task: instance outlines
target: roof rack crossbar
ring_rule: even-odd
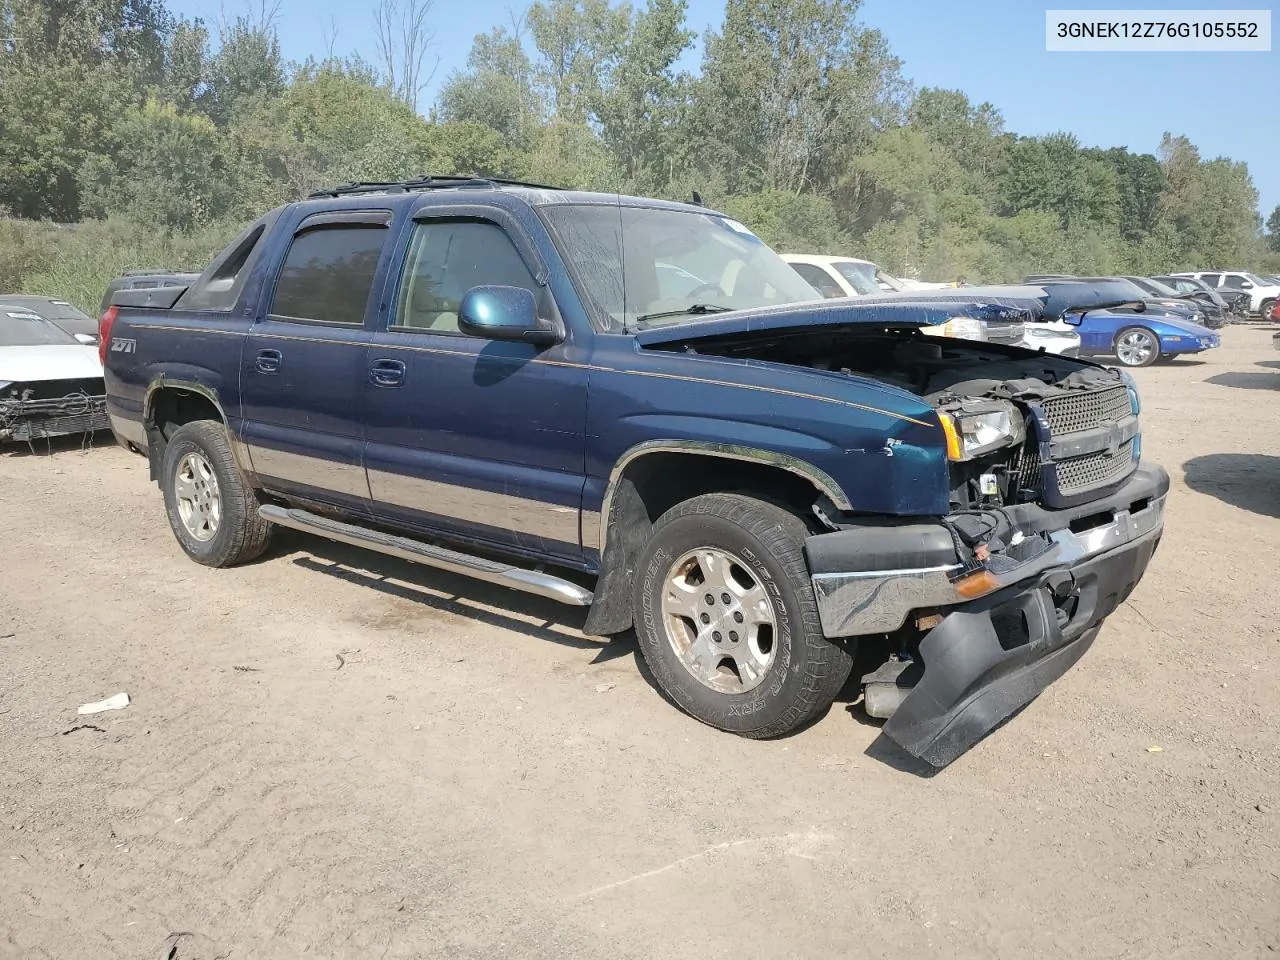
[[[426,174],[419,177],[400,181],[367,182],[357,181],[314,192],[308,196],[312,199],[371,193],[400,193],[412,191],[448,188],[492,188],[500,186],[519,186],[537,189],[556,190],[561,188],[507,178],[454,175],[438,175]]]

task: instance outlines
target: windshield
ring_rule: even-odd
[[[850,261],[839,261],[831,264],[842,275],[858,293],[864,295],[877,294],[882,292],[880,285],[876,280],[877,267],[873,264]]]
[[[1261,278],[1254,274],[1246,272],[1241,274],[1243,278],[1251,282],[1256,286],[1268,286],[1273,285],[1266,280]]]
[[[819,294],[746,227],[719,214],[632,206],[593,204],[559,204],[542,207],[562,256],[571,266],[597,320],[609,330],[623,331],[641,326],[689,322],[709,312],[744,309],[821,299]]]
[[[78,344],[74,338],[51,323],[31,312],[0,306],[0,347],[13,346],[32,346]]]

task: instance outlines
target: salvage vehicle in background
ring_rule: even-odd
[[[1264,319],[1269,313],[1271,307],[1280,297],[1280,284],[1269,283],[1251,272],[1245,271],[1200,271],[1196,272],[1175,274],[1194,277],[1225,294],[1228,290],[1248,295],[1250,314]]]
[[[1203,306],[1216,308],[1225,323],[1236,317],[1243,317],[1247,315],[1247,297],[1242,296],[1229,298],[1197,278],[1168,275],[1159,275],[1149,278],[1195,300]],[[1238,307],[1231,301],[1240,301],[1243,305]]]
[[[1152,278],[1126,276],[1118,279],[1127,280],[1145,292],[1158,303],[1178,304],[1187,307],[1192,313],[1189,319],[1210,329],[1219,329],[1227,323],[1225,304],[1221,307],[1212,300],[1204,299],[1185,293]]]
[[[1036,318],[1040,301],[929,294],[824,299],[745,226],[702,206],[468,178],[434,177],[392,184],[351,184],[273,210],[248,228],[185,290],[118,291],[101,321],[111,424],[119,441],[146,453],[176,540],[195,562],[222,568],[261,556],[277,524],[589,608],[583,630],[605,636],[635,628],[641,652],[665,695],[691,715],[720,729],[760,739],[793,732],[826,711],[849,675],[860,640],[882,665],[862,678],[868,714],[888,718],[883,734],[935,766],[945,765],[1034,697],[1085,653],[1104,621],[1140,580],[1162,534],[1168,474],[1142,459],[1138,393],[1123,371],[1017,347],[921,335],[959,315],[988,321]],[[657,277],[673,267],[703,281],[673,297]]]
[[[95,347],[85,345],[55,324],[33,312],[0,304],[0,441],[23,441],[63,435],[88,433],[108,429],[105,401],[102,366]]]
[[[1130,285],[1106,280],[1095,282],[1084,280],[1046,280],[1040,284],[1046,292],[1045,312],[1077,326],[1081,337],[1081,354],[1085,356],[1114,355],[1121,364],[1128,367],[1143,367],[1178,356],[1195,354],[1220,346],[1220,338],[1217,333],[1141,301],[1124,303],[1131,292]],[[1072,308],[1086,303],[1106,303],[1106,307],[1081,311]]]
[[[1081,351],[1082,338],[1077,327],[1062,320],[1044,320],[1044,321],[1025,323],[1024,328],[1024,338],[1021,345],[1026,348],[1063,356],[1079,356]]]
[[[11,309],[33,313],[49,321],[74,337],[80,343],[92,346],[98,342],[98,321],[64,300],[41,296],[16,294],[0,294],[0,310]]]
[[[864,296],[883,296],[887,293],[900,292],[904,301],[909,300],[919,291],[906,290],[896,279],[888,277],[874,263],[845,257],[804,254],[784,254],[780,257],[825,298]],[[956,316],[941,324],[927,327],[924,332],[933,336],[950,337],[1016,345],[1023,343],[1024,337],[1023,323],[1020,317],[1002,318],[998,321],[990,321],[977,317]]]
[[[1177,293],[1169,297],[1157,295],[1128,277],[1046,277],[1026,277],[1026,283],[1048,283],[1071,282],[1094,285],[1101,289],[1105,287],[1108,296],[1117,300],[1128,300],[1133,305],[1116,308],[1122,311],[1160,312],[1174,319],[1190,322],[1199,326],[1208,326],[1205,315],[1198,303]]]
[[[903,289],[899,283],[886,275],[872,262],[849,257],[809,254],[784,254],[780,257],[825,297],[876,295]]]

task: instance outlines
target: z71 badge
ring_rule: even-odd
[[[132,339],[121,338],[117,338],[112,340],[110,348],[112,352],[129,353],[136,353],[136,341]]]

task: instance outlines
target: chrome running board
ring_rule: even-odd
[[[591,606],[593,592],[579,585],[546,573],[518,568],[498,561],[472,556],[441,547],[338,521],[302,510],[264,504],[259,510],[260,516],[272,523],[405,560],[426,565],[537,595],[570,605]]]

